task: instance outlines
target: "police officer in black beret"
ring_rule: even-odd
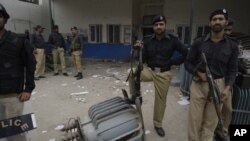
[[[61,33],[59,33],[59,29],[58,25],[54,25],[53,30],[49,37],[48,42],[52,47],[52,51],[54,67],[54,75],[58,75],[59,74],[58,63],[58,57],[60,60],[61,65],[62,73],[64,76],[68,76],[67,72],[66,71],[66,66],[64,53],[65,51],[65,42],[63,37]]]
[[[190,89],[191,96],[190,99],[189,117],[188,138],[189,141],[213,141],[214,132],[218,122],[218,119],[214,104],[211,100],[211,97],[209,93],[209,87],[207,81],[207,76],[204,65],[201,59],[201,52],[205,53],[211,73],[218,88],[220,92],[220,96],[222,101],[223,102],[227,100],[231,93],[232,86],[235,80],[238,69],[238,63],[237,59],[238,55],[238,47],[237,42],[226,36],[224,30],[228,23],[228,13],[226,9],[217,9],[211,13],[209,19],[209,24],[211,28],[210,34],[196,39],[193,44],[188,54],[185,64],[186,69],[194,76]]]
[[[154,126],[156,131],[159,136],[164,137],[165,135],[164,129],[162,127],[162,119],[163,121],[166,106],[166,102],[168,91],[172,76],[171,71],[171,66],[176,65],[183,63],[185,58],[187,54],[187,50],[183,43],[174,35],[166,32],[166,27],[167,23],[164,16],[159,15],[154,17],[152,22],[154,33],[152,36],[148,37],[143,41],[137,40],[134,47],[141,47],[143,52],[143,63],[145,64],[142,72],[141,73],[141,81],[153,81],[155,88],[154,116],[153,118]],[[180,57],[176,59],[172,58],[173,54],[176,50],[180,53]],[[130,91],[133,90],[131,85],[130,86]],[[131,84],[131,78],[129,83]]]
[[[10,17],[5,8],[0,3],[0,120],[6,119],[22,115],[24,104],[24,102],[29,100],[31,96],[31,93],[35,87],[34,78],[35,64],[36,64],[34,55],[33,54],[33,49],[28,41],[25,37],[21,38],[16,34],[5,29],[5,25]],[[6,138],[8,141],[12,140],[20,141],[24,141],[26,140],[25,136],[17,135]]]

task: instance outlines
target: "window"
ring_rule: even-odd
[[[39,5],[39,0],[18,0],[21,1],[31,3]]]
[[[143,16],[143,25],[152,25],[152,21],[155,15],[147,15]]]
[[[107,33],[108,43],[120,43],[120,33],[121,35],[120,29],[120,25],[108,25],[107,28]]]
[[[198,26],[197,29],[197,37],[200,37],[209,33],[210,31],[210,27],[207,25],[200,25],[202,26]]]
[[[96,24],[94,25],[90,25],[90,42],[98,43],[102,42],[102,25],[100,24]]]
[[[189,26],[185,25],[181,25],[177,26],[177,33],[179,38],[184,44],[188,44],[189,40],[190,29]]]

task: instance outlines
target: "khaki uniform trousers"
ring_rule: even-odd
[[[189,117],[188,136],[188,140],[191,141],[213,141],[214,132],[218,123],[218,119],[214,105],[209,94],[209,90],[208,83],[206,82],[198,82],[192,81],[192,83],[190,89],[191,96],[190,99]],[[219,91],[223,91],[225,87],[225,85],[224,78],[220,79],[216,79],[215,82],[217,85],[219,89]]]
[[[73,61],[78,73],[81,73],[82,72],[82,68],[81,57],[82,52],[80,50],[78,51],[73,51],[72,54]]]
[[[45,71],[45,50],[43,49],[37,48],[36,51],[35,57],[36,59],[37,64],[36,62],[35,78],[36,77],[40,77],[38,76],[44,75]]]
[[[54,68],[54,73],[58,73],[58,57],[60,60],[61,65],[62,73],[66,73],[65,69],[66,67],[65,59],[64,54],[64,49],[60,47],[56,47],[58,48],[53,48],[52,51],[53,58]]]
[[[0,96],[0,120],[6,119],[22,115],[23,113],[24,103],[19,101],[18,94],[14,93],[11,94],[1,95]],[[8,137],[4,139],[0,139],[0,141],[6,141],[4,140],[11,141],[26,141],[26,139],[25,134],[18,134],[20,135],[16,135]]]
[[[226,99],[223,103],[223,105],[221,113],[222,113],[224,133],[222,133],[217,127],[215,133],[217,134],[223,134],[228,135],[229,125],[230,127],[232,116],[232,95],[230,94],[228,98],[229,99]]]
[[[223,119],[224,131],[227,135],[228,133],[229,125],[231,124],[232,114],[232,94],[230,94],[228,98],[224,103],[223,101],[222,114]]]
[[[164,117],[166,107],[166,103],[167,99],[168,90],[172,77],[171,71],[159,72],[152,71],[150,67],[144,66],[140,77],[141,77],[141,81],[146,82],[148,82],[153,81],[155,89],[155,93],[154,110],[154,114],[153,118],[154,126],[157,127],[162,127],[162,121]],[[134,90],[134,89],[132,85],[132,75],[130,75],[129,80],[130,93],[131,92]]]

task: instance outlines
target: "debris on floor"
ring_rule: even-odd
[[[188,99],[190,97],[186,96],[181,96],[179,101],[177,102],[181,105],[188,105],[190,103]]]
[[[59,125],[53,129],[57,130],[60,130],[64,128],[64,125]]]
[[[90,92],[85,91],[84,92],[72,93],[70,94],[71,96],[76,95],[85,95],[89,93]]]

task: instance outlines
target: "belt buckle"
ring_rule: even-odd
[[[160,73],[161,72],[161,68],[155,67],[154,70],[156,73]]]

